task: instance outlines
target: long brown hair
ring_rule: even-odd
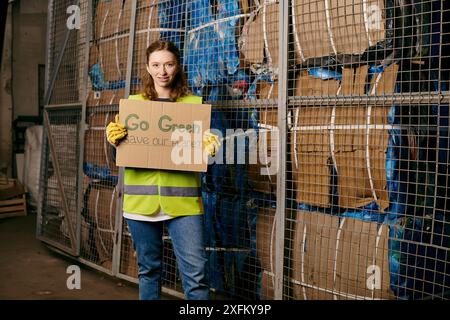
[[[146,65],[148,65],[149,58],[152,53],[156,51],[165,50],[169,51],[175,56],[178,67],[178,70],[173,80],[172,85],[171,98],[175,100],[187,95],[190,94],[187,84],[187,80],[183,69],[181,65],[180,54],[179,50],[174,43],[167,41],[158,40],[149,45],[146,51]],[[147,99],[152,100],[158,97],[155,87],[153,79],[146,69],[143,76],[143,96]]]

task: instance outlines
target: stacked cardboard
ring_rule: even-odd
[[[258,148],[258,162],[255,164],[249,164],[248,169],[248,175],[250,182],[253,187],[253,190],[266,193],[276,193],[276,186],[277,178],[276,174],[269,175],[265,174],[261,174],[261,170],[271,172],[272,169],[278,165],[274,161],[277,152],[278,136],[277,123],[278,123],[276,110],[266,110],[260,111],[259,115],[258,144],[250,147]]]
[[[331,196],[336,192],[331,188],[337,186],[339,206],[346,208],[359,208],[375,200],[381,209],[386,209],[388,202],[385,168],[389,124],[387,118],[391,106],[374,106],[358,104],[345,106],[308,106],[295,109],[293,115],[294,130],[291,134],[292,150],[293,177],[296,191],[296,201],[322,207],[329,207],[333,204]],[[367,68],[363,67],[355,70],[344,70],[341,86],[341,92],[345,95],[363,94],[366,82]],[[397,66],[393,65],[373,81],[370,91],[376,94],[384,94],[393,92],[397,70]],[[307,86],[300,84],[301,93],[326,95],[333,92],[336,88],[335,80],[327,80],[323,85],[322,89],[309,90]],[[320,80],[316,80],[316,85],[321,85]]]
[[[105,81],[116,81],[125,79],[127,62],[129,34],[125,32],[129,31],[131,11],[131,0],[123,1],[100,1],[96,7],[95,26],[95,36],[98,40],[98,52],[100,65],[103,72]]]
[[[159,39],[160,35],[158,11],[158,6],[159,0],[144,0],[142,6],[137,10],[136,19],[136,31],[134,49],[133,65],[136,71],[139,75],[145,71],[146,59],[146,48],[153,42]]]
[[[384,39],[385,35],[383,14],[384,2],[380,0],[370,0],[366,1],[360,0],[329,0],[325,1],[319,0],[293,0],[292,9],[296,55],[298,63],[310,58],[341,54],[362,54],[369,47]],[[263,63],[265,57],[267,63],[276,67],[278,64],[279,2],[264,0],[261,9],[251,17],[245,26],[241,43],[241,52],[245,60],[252,63]]]
[[[275,262],[275,240],[276,234],[275,213],[275,209],[267,208],[262,208],[258,210],[258,214],[256,228],[256,238],[257,254],[260,261],[262,270],[261,275],[261,299],[273,299],[274,295],[274,284]]]
[[[291,280],[292,295],[295,300],[328,299],[393,299],[389,284],[388,237],[388,227],[374,222],[366,222],[351,218],[341,218],[323,213],[302,211],[298,210],[293,229],[291,265]],[[273,299],[274,295],[275,237],[276,233],[275,210],[265,209],[259,212],[257,223],[257,254],[260,259],[262,268],[261,279],[261,299]]]
[[[114,105],[118,105],[121,99],[125,99],[125,88],[113,90],[89,91],[87,99],[87,107],[94,107]]]
[[[95,246],[97,250],[99,258],[99,263],[106,268],[110,268],[111,267],[114,244],[114,236],[115,224],[116,208],[117,194],[115,188],[103,186],[94,186],[90,191],[88,203],[88,209],[89,219],[94,226],[95,227],[94,232]]]
[[[108,80],[103,78],[104,83],[92,83],[92,81],[96,81],[100,82],[99,75],[92,74],[89,80],[91,81],[87,96],[87,107],[92,107],[108,105],[114,104],[118,104],[120,99],[125,97],[125,88],[113,89],[108,90],[108,89],[93,91],[99,86],[108,85]],[[91,44],[90,48],[89,57],[89,72],[93,73],[92,69],[95,64],[100,63],[100,59],[99,46],[96,44]],[[125,76],[121,80],[125,84]],[[118,81],[117,77],[112,81]],[[101,72],[105,72],[102,68]],[[110,75],[108,79],[111,79]],[[111,73],[110,71],[107,72]]]
[[[389,285],[388,238],[388,227],[374,222],[366,222],[351,218],[343,218],[315,212],[298,211],[295,228],[293,259],[293,295],[295,299],[389,299],[393,298]]]
[[[297,300],[326,299],[390,299],[394,297],[390,290],[388,251],[388,226],[372,222],[367,222],[351,218],[342,218],[317,212],[312,212],[297,210],[293,229],[291,262],[289,262],[291,270],[291,285],[293,298]],[[259,210],[256,229],[257,235],[257,253],[261,263],[261,299],[274,299],[274,280],[276,256],[275,243],[277,229],[275,221],[275,210],[266,208]]]
[[[243,29],[240,41],[241,43],[241,53],[245,61],[252,63],[261,63],[266,62],[270,65],[275,67],[278,65],[279,19],[278,15],[279,9],[279,3],[269,3],[269,1],[265,0],[259,10],[254,12],[247,22]]]
[[[113,122],[116,112],[109,112],[101,112],[89,113],[87,116],[87,123],[89,127],[85,134],[85,138],[84,163],[95,165],[101,168],[108,168],[113,175],[118,175],[118,170],[113,159],[113,147],[107,142],[105,134],[106,127],[112,120]]]
[[[383,12],[384,8],[384,1],[378,0],[329,0],[325,1],[321,0],[294,0],[292,4],[292,10],[294,30],[294,37],[298,62],[311,58],[340,54],[359,54],[363,53],[365,49],[384,39],[385,33]]]

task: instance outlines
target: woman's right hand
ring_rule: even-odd
[[[128,133],[126,128],[123,124],[119,123],[119,116],[118,113],[115,117],[115,121],[109,123],[106,129],[106,132],[107,140],[111,145],[116,146],[119,144],[122,139],[126,137]]]

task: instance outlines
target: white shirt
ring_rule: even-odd
[[[124,211],[123,213],[123,217],[129,219],[139,221],[155,222],[169,220],[173,218],[175,218],[174,217],[167,215],[160,207],[160,211],[157,212],[151,215],[144,215],[138,214],[128,213]]]

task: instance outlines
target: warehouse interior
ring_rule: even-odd
[[[0,32],[2,43],[0,90],[0,229],[21,225],[20,220],[33,218],[34,249],[54,251],[53,258],[69,259],[103,276],[114,286],[118,281],[127,293],[112,291],[111,299],[132,299],[137,290],[138,265],[127,223],[122,217],[123,167],[116,165],[116,152],[105,139],[105,128],[119,111],[120,100],[141,92],[146,61],[145,48],[156,39],[172,41],[180,49],[190,91],[211,106],[211,127],[224,138],[220,152],[213,157],[205,172],[200,172],[210,291],[213,299],[282,300],[407,300],[449,299],[450,293],[450,141],[449,118],[450,42],[450,5],[447,1],[425,0],[160,0],[9,0],[2,3]],[[163,291],[167,298],[184,299],[184,295],[170,237],[164,233]]]

